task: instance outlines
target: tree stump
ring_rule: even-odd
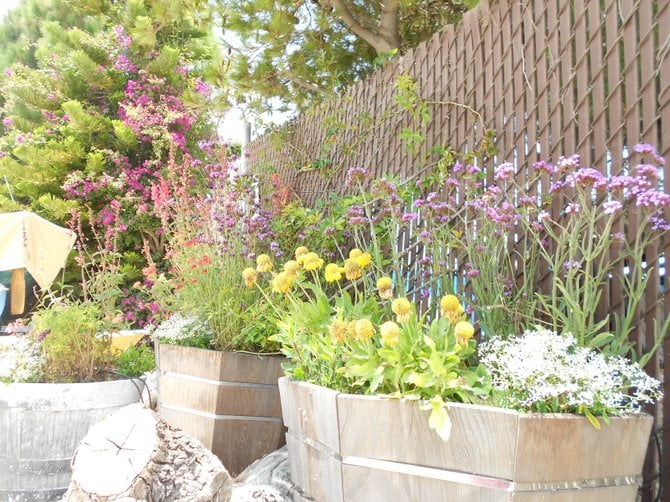
[[[232,480],[220,461],[198,441],[180,430],[173,428],[152,411],[136,403],[123,408],[93,426],[76,451],[72,463],[73,476],[63,500],[68,502],[150,501],[228,502],[231,496]]]

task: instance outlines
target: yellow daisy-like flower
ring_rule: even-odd
[[[361,319],[356,321],[354,326],[355,334],[355,339],[359,341],[363,341],[369,339],[373,337],[375,332],[374,327],[371,321],[367,319]]]
[[[454,295],[450,294],[443,297],[440,302],[441,314],[448,319],[452,324],[456,324],[459,320],[463,313],[463,309],[459,299]]]
[[[317,270],[323,267],[324,260],[320,258],[316,253],[312,252],[308,252],[307,254],[301,256],[303,261],[302,265],[305,270]]]
[[[255,284],[257,280],[258,276],[257,271],[251,267],[243,269],[242,274],[245,284],[246,288],[252,288]]]
[[[329,333],[331,337],[335,343],[340,343],[344,341],[347,335],[347,323],[341,320],[337,319],[330,324],[329,329]]]
[[[379,296],[383,299],[388,299],[392,298],[393,294],[393,283],[390,277],[386,276],[379,278],[376,284]]]
[[[350,250],[349,257],[351,259],[355,259],[362,255],[364,253],[358,248],[354,248]]]
[[[355,259],[361,268],[365,268],[370,265],[372,261],[372,257],[370,253],[363,253],[358,256]]]
[[[281,272],[274,277],[272,281],[272,286],[273,292],[281,293],[285,293],[290,290],[294,280],[293,276],[285,271]]]
[[[273,269],[273,265],[270,257],[266,254],[260,254],[256,259],[256,263],[257,265],[256,270],[260,273],[268,272]]]
[[[300,265],[297,261],[293,260],[288,260],[284,265],[284,271],[293,276],[297,276],[299,273],[301,269]]]
[[[412,311],[411,304],[407,299],[403,298],[398,298],[393,301],[391,306],[393,314],[396,314],[396,318],[397,322],[402,323],[407,322],[411,316]]]
[[[345,277],[349,280],[354,280],[359,279],[362,275],[362,269],[358,263],[353,259],[347,259],[344,264],[344,269]]]
[[[459,321],[454,328],[454,333],[457,343],[462,346],[467,345],[469,339],[473,337],[474,333],[474,327],[470,322],[466,321]]]
[[[329,263],[325,268],[324,273],[325,280],[330,283],[339,281],[342,277],[342,269],[338,265],[333,263]]]
[[[399,342],[400,327],[395,322],[391,321],[387,321],[380,326],[381,340],[382,344],[387,346],[392,347],[398,344]]]
[[[295,251],[295,257],[298,263],[302,265],[302,260],[303,256],[307,254],[310,251],[304,246],[299,246]]]

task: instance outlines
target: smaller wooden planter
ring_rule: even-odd
[[[283,375],[281,365],[286,359],[279,357],[217,351],[188,347],[160,344],[158,352],[159,377],[158,396],[158,412],[172,425],[180,428],[199,440],[218,457],[231,475],[236,476],[254,461],[279,448],[285,444],[285,429],[282,418],[277,379]]]
[[[449,413],[452,423],[451,437],[445,443],[428,426],[428,411],[421,411],[417,402],[383,399],[377,397],[344,394],[315,385],[283,378],[279,382],[284,418],[288,428],[287,441],[292,480],[304,495],[320,502],[389,500],[400,501],[438,500],[491,501],[603,502],[635,501],[653,419],[647,414],[614,417],[598,431],[583,417],[565,414],[524,414],[492,407],[449,403]]]

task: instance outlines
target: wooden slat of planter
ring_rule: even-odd
[[[194,379],[187,375],[176,373],[168,373],[161,376],[161,399],[163,403],[168,403],[172,406],[184,407],[220,415],[255,416],[275,417],[281,418],[281,405],[276,385],[262,384],[244,384],[240,382],[221,382],[203,379]]]
[[[435,432],[424,426],[428,419],[428,412],[418,409],[415,402],[379,399],[373,396],[355,396],[340,394],[337,398],[340,427],[341,457],[354,456],[401,462],[411,464],[464,471],[504,479],[512,479],[514,468],[515,436],[519,414],[510,411],[470,405],[465,415],[461,404],[454,403],[449,404],[449,412],[452,422],[451,436],[447,442],[442,442]],[[411,438],[412,448],[408,448],[404,441],[397,438]],[[375,426],[370,428],[370,417],[374,417]]]
[[[304,382],[293,382],[289,391],[289,378],[280,378],[279,385],[284,422],[288,428],[298,434],[303,435],[321,443],[335,452],[340,452],[340,447],[337,420],[337,400],[338,392]],[[371,415],[362,414],[362,418],[369,423]]]
[[[609,425],[603,423],[601,429],[597,430],[582,418],[570,415],[546,415],[539,420],[536,414],[520,415],[516,467],[513,479],[517,482],[544,482],[607,478],[626,476],[637,476],[641,472],[645,453],[639,448],[639,444],[647,444],[653,420],[650,415],[641,415],[626,419],[611,417]],[[647,427],[638,427],[640,422],[646,423]],[[597,456],[592,455],[594,451],[600,452]],[[545,462],[550,457],[553,462]]]
[[[322,502],[343,500],[343,487],[341,458],[331,450],[301,435],[294,435],[290,430],[286,436],[291,476],[292,481],[310,496],[310,500]]]
[[[190,347],[183,347],[164,344],[159,344],[159,365],[163,368],[178,368],[182,372],[198,377],[217,380],[221,373],[221,352]]]

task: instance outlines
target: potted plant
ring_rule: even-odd
[[[640,369],[655,348],[643,355],[628,339],[635,310],[646,285],[641,250],[667,227],[659,211],[668,206],[670,198],[658,190],[650,164],[660,161],[654,151],[643,145],[635,150],[652,158],[638,167],[636,176],[607,179],[588,170],[581,171],[573,158],[560,160],[558,168],[542,162],[535,167],[552,190],[543,196],[524,196],[523,189],[505,191],[510,165],[495,174],[497,185],[484,187],[485,173],[477,166],[455,164],[446,174],[448,187],[459,186],[461,191],[417,199],[428,273],[423,274],[427,304],[460,273],[472,284],[474,294],[466,302],[453,295],[439,297],[441,314],[420,315],[406,299],[398,277],[366,277],[359,250],[342,265],[328,264],[321,278],[305,267],[294,278],[286,268],[272,278],[272,289],[287,299],[290,307],[282,312],[277,339],[291,362],[280,385],[293,480],[307,495],[319,500],[434,499],[447,492],[458,498],[509,500],[516,497],[579,497],[583,500],[635,500],[653,418],[642,412],[643,406],[660,397],[659,384]],[[613,319],[597,318],[598,293],[615,276],[626,273],[627,312]],[[641,234],[615,235],[609,217],[628,206],[638,211]],[[582,197],[580,206],[550,217],[552,205],[578,203],[556,195],[563,188],[565,197]],[[474,315],[487,341],[475,356],[474,327],[463,325]],[[540,289],[535,270],[550,271],[555,286],[548,291]],[[351,283],[325,293],[329,279],[338,284],[343,275]],[[518,361],[513,356],[527,346],[537,348]],[[657,347],[669,324],[665,321],[656,336]],[[457,255],[463,271],[449,270]],[[377,297],[371,300],[375,280],[379,279]],[[603,254],[610,245],[621,254]],[[627,273],[619,263],[625,258],[629,266]],[[487,283],[497,293],[487,297]],[[611,187],[608,197],[597,190]],[[569,221],[577,214],[584,220]]]
[[[240,266],[255,249],[268,223],[254,200],[253,178],[237,174],[235,164],[225,158],[221,162],[204,165],[186,158],[180,163],[172,161],[163,184],[154,190],[156,207],[164,223],[168,245],[169,270],[153,274],[151,292],[167,319],[156,329],[158,366],[160,371],[158,412],[172,424],[181,428],[201,441],[217,455],[231,474],[238,474],[253,461],[284,445],[284,431],[277,382],[282,373],[282,360],[275,344],[267,340],[275,328],[264,298],[259,292],[247,289],[239,275]]]
[[[139,377],[153,367],[153,354],[150,348],[114,349],[110,334],[103,334],[109,327],[97,305],[85,302],[57,302],[39,309],[32,317],[29,333],[3,337],[8,343],[3,344],[4,351],[0,356],[0,418],[6,438],[0,451],[0,462],[3,466],[3,474],[0,478],[0,496],[15,500],[50,499],[64,494],[70,479],[70,461],[76,448],[91,426],[113,411],[141,399],[144,383]]]

